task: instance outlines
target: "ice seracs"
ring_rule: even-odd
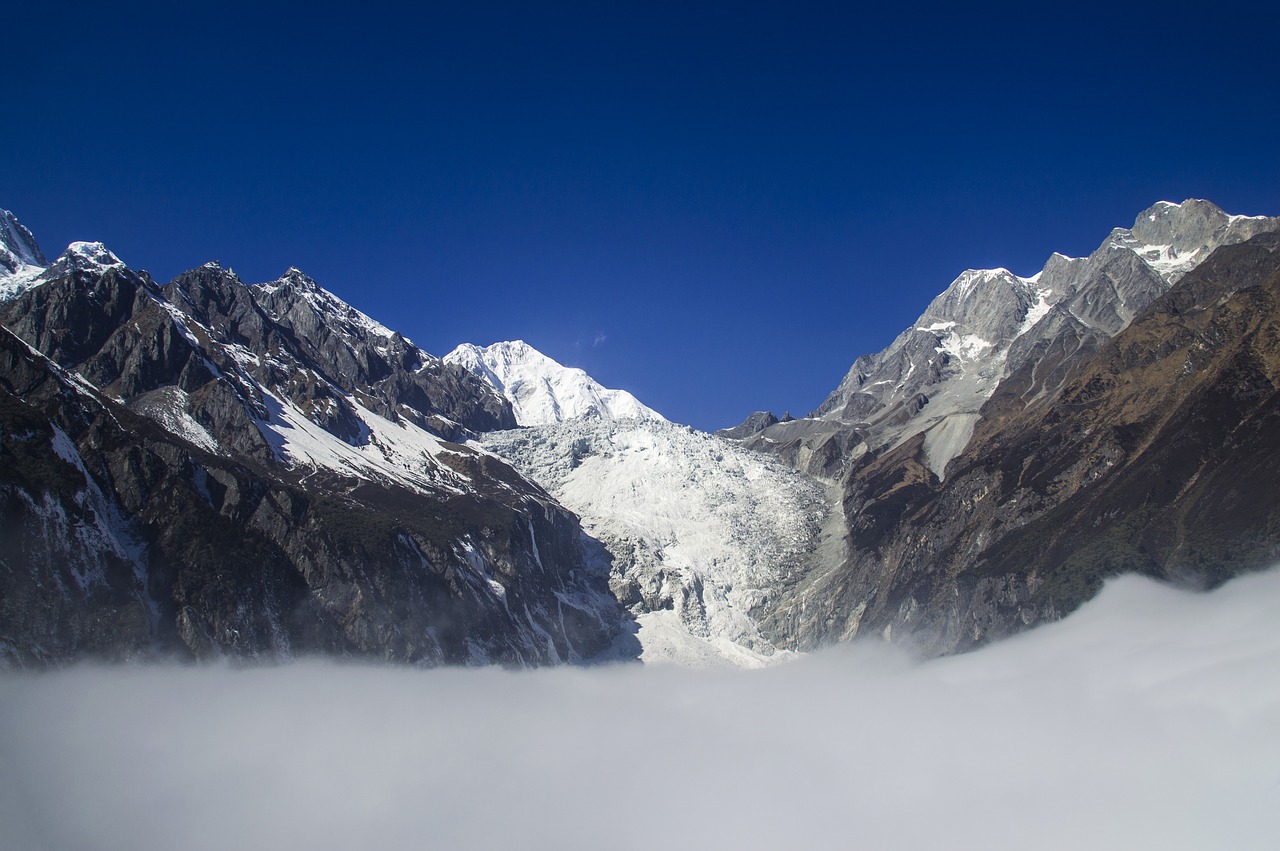
[[[823,487],[810,478],[723,438],[662,421],[582,418],[481,436],[480,446],[506,459],[580,517],[584,530],[603,544],[608,554],[611,590],[638,620],[642,662],[688,665],[758,667],[790,657],[763,626],[782,590],[811,568],[831,507]]]
[[[580,369],[564,366],[521,340],[496,343],[483,348],[468,342],[460,345],[442,359],[447,363],[455,363],[469,370],[486,381],[511,402],[518,423],[523,426],[540,425],[580,418],[666,420],[663,416],[640,402],[629,392],[605,388]]]

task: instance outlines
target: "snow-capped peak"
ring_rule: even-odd
[[[111,267],[125,267],[124,263],[101,242],[90,242],[78,241],[70,244],[66,250],[52,266],[56,267],[65,262],[69,268],[87,271],[101,271]]]
[[[78,271],[93,274],[100,274],[111,268],[127,269],[126,265],[101,242],[72,242],[52,264],[48,263],[31,232],[8,211],[0,210],[0,302],[16,298],[26,291],[43,283]]]
[[[8,210],[0,210],[0,301],[13,299],[35,284],[36,280],[46,267],[47,262],[31,232],[24,226]]]
[[[46,267],[47,262],[30,230],[23,225],[8,210],[0,210],[0,276],[7,276],[19,271],[23,267]]]
[[[460,345],[442,359],[446,362],[460,365],[482,378],[511,402],[517,421],[520,425],[540,425],[580,418],[666,420],[661,415],[641,403],[627,391],[606,389],[580,369],[564,366],[521,340],[496,343],[484,348],[468,343]]]

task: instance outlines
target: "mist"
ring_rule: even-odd
[[[0,675],[0,845],[7,849],[331,849],[590,848],[1141,849],[1273,848],[1280,831],[1280,569],[1236,580],[1209,594],[1177,590],[1130,576],[1111,581],[1096,599],[1065,620],[967,655],[920,663],[876,643],[843,647],[760,671],[703,671],[637,666],[521,672],[388,668],[309,661],[267,668],[117,666]]]

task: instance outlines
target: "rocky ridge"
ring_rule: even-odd
[[[809,577],[775,613],[774,631],[787,633],[800,649],[871,633],[909,644],[928,655],[962,650],[1063,615],[1091,596],[1106,577],[1130,571],[1209,587],[1280,558],[1280,507],[1273,486],[1280,470],[1280,234],[1265,231],[1277,220],[1250,220],[1263,234],[1218,248],[1189,271],[1176,270],[1177,284],[1140,307],[1105,308],[1074,290],[1061,314],[1068,319],[1092,305],[1092,322],[1073,342],[1092,340],[1046,363],[1053,344],[1006,377],[978,410],[972,438],[939,479],[924,431],[880,453],[861,452],[849,461],[841,486],[849,549],[840,568]],[[1121,252],[1129,234],[1118,232],[1089,260],[1139,270],[1138,279],[1157,284]],[[1159,221],[1160,205],[1143,216],[1155,226]],[[1113,338],[1101,339],[1106,328],[1125,325]]]
[[[0,307],[4,353],[0,366],[0,511],[8,539],[0,589],[0,653],[10,663],[41,664],[91,655],[167,654],[267,658],[313,651],[431,663],[445,662],[539,664],[585,659],[614,644],[628,617],[607,592],[606,577],[589,566],[576,519],[499,459],[452,441],[515,424],[509,404],[466,370],[442,362],[345,304],[295,269],[267,284],[246,286],[229,271],[210,263],[161,287],[96,244],[78,242],[47,268],[5,274],[3,283],[28,275]]]
[[[1208,201],[1190,200],[1177,204],[1163,201],[1140,213],[1131,229],[1117,228],[1085,259],[1053,254],[1039,273],[1025,279],[1003,269],[965,271],[930,304],[921,317],[882,352],[857,358],[839,387],[807,418],[758,430],[746,439],[748,446],[777,455],[805,470],[834,479],[866,452],[882,453],[923,434],[928,469],[935,477],[945,477],[948,463],[965,449],[978,422],[981,405],[1011,376],[1017,376],[1018,393],[1026,397],[1052,395],[1062,384],[1073,359],[1094,352],[1154,299],[1221,246],[1239,243],[1259,233],[1280,231],[1280,219],[1229,215]],[[1004,384],[1009,393],[1016,384]]]

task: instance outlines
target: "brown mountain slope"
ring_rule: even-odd
[[[1219,250],[1100,350],[1071,364],[1068,380],[1056,396],[1023,402],[1027,376],[1011,376],[982,410],[983,418],[967,451],[952,462],[942,483],[928,471],[918,437],[885,455],[856,463],[845,482],[844,506],[850,529],[850,554],[842,568],[798,590],[794,603],[774,625],[782,635],[803,635],[804,646],[874,632],[905,640],[929,654],[963,649],[1069,612],[1093,594],[1104,577],[1129,571],[1211,585],[1280,557],[1280,267],[1280,237],[1271,234]]]

